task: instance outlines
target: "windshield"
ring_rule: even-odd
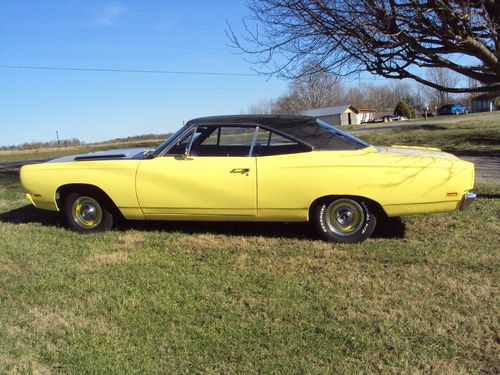
[[[371,146],[367,143],[352,135],[342,131],[334,127],[319,119],[316,119],[316,122],[322,127],[328,130],[335,135],[346,141],[352,145],[361,146],[360,148],[363,148]]]
[[[159,155],[161,152],[163,150],[169,145],[184,131],[186,127],[184,126],[183,126],[168,138],[155,149],[150,155],[151,157],[155,157]]]

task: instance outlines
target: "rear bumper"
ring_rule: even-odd
[[[476,198],[477,197],[476,193],[472,192],[469,192],[465,193],[460,203],[460,210],[464,210],[465,209],[472,204],[472,203]]]
[[[26,194],[25,196],[26,198],[32,205],[36,207],[36,206],[32,197],[31,194],[27,193]]]

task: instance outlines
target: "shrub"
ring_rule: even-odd
[[[394,115],[404,116],[408,118],[414,118],[415,116],[415,110],[403,101],[399,101],[394,111]]]

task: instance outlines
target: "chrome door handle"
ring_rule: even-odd
[[[229,172],[231,173],[248,174],[250,170],[249,168],[236,168],[234,169],[233,169]]]

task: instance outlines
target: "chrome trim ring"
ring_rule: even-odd
[[[74,201],[71,212],[73,220],[77,226],[83,229],[88,230],[96,228],[102,221],[102,209],[98,202],[92,198],[87,196],[81,196]]]
[[[353,200],[342,198],[335,201],[328,205],[325,211],[325,221],[330,231],[340,236],[349,236],[354,234],[361,229],[365,221],[364,212],[360,204]]]

